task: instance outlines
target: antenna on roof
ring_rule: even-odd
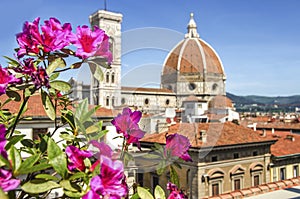
[[[104,10],[107,11],[107,4],[106,0],[104,0]]]

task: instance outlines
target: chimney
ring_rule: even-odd
[[[204,143],[208,142],[207,141],[207,135],[206,130],[201,130],[200,133],[200,140]]]
[[[272,134],[274,134],[275,133],[275,129],[273,127],[272,129]]]

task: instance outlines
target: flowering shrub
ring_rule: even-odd
[[[33,22],[25,22],[22,32],[15,35],[19,46],[16,50],[15,59],[7,57],[8,63],[7,67],[0,66],[0,168],[0,198],[28,198],[32,197],[45,198],[55,189],[61,189],[61,198],[82,198],[86,199],[97,198],[110,199],[133,198],[166,198],[164,191],[160,186],[156,187],[154,197],[144,187],[137,187],[137,192],[129,197],[129,187],[126,181],[125,171],[128,163],[134,157],[127,151],[130,145],[135,144],[141,151],[140,142],[146,132],[142,131],[138,124],[142,116],[141,111],[132,111],[128,108],[124,108],[122,112],[113,119],[111,123],[116,127],[116,131],[123,139],[123,144],[120,152],[112,150],[109,146],[100,140],[108,131],[102,129],[102,121],[93,121],[92,116],[98,107],[89,110],[87,100],[77,103],[72,102],[68,97],[71,87],[67,82],[57,79],[60,73],[69,70],[79,68],[84,63],[89,63],[96,79],[101,80],[101,68],[109,68],[113,56],[109,50],[109,38],[104,31],[95,26],[92,30],[87,26],[77,26],[76,33],[72,33],[72,27],[70,23],[61,24],[59,20],[55,18],[46,19],[40,28],[40,18],[36,18]],[[191,161],[188,151],[190,144],[187,138],[178,134],[166,136],[166,146],[155,145],[156,155],[160,158],[160,162],[157,166],[157,173],[161,174],[169,166],[172,181],[167,185],[170,192],[169,198],[187,198],[179,189],[179,180],[173,165],[178,166],[177,160]],[[40,134],[38,140],[26,139],[24,134],[16,130],[26,111],[28,102],[33,95],[39,95],[45,111],[55,126],[54,130],[45,134]],[[11,112],[5,108],[7,104],[20,102],[19,111]],[[66,60],[71,57],[80,60],[67,67]],[[53,138],[58,132],[62,141]],[[64,127],[62,131],[57,130]]]

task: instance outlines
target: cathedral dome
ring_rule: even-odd
[[[178,43],[170,52],[165,60],[163,68],[162,75],[168,75],[179,72],[179,74],[188,75],[193,73],[210,74],[217,74],[221,75],[225,78],[225,74],[223,66],[221,61],[218,55],[215,51],[210,45],[200,38],[197,32],[197,26],[193,18],[193,14],[191,12],[191,17],[187,28],[188,32],[183,40]]]

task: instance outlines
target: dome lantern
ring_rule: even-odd
[[[192,12],[190,15],[190,20],[187,27],[188,31],[188,32],[185,36],[185,38],[199,38],[199,34],[197,32],[197,27],[196,23],[194,19],[194,15]]]

